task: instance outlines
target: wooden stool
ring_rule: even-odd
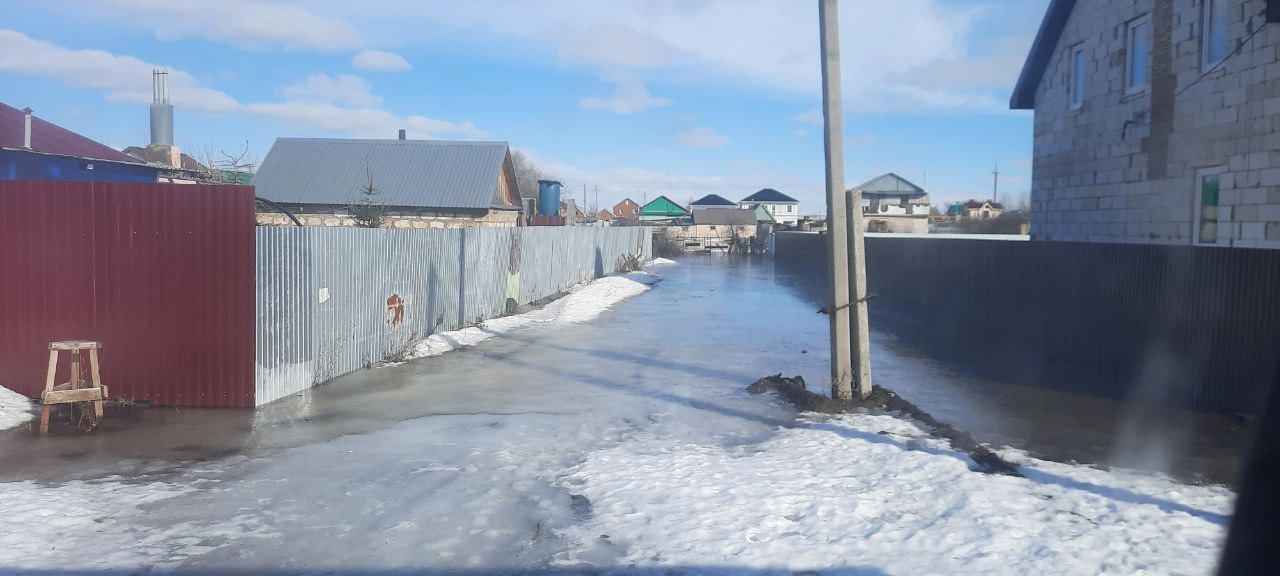
[[[41,400],[42,406],[39,432],[42,436],[48,434],[51,405],[60,403],[93,402],[95,416],[100,420],[103,416],[103,401],[108,395],[107,387],[101,385],[99,368],[98,351],[101,347],[101,343],[92,341],[59,341],[49,343],[50,350],[45,388]],[[71,355],[71,372],[69,382],[54,386],[59,351],[69,351]],[[82,387],[80,376],[80,350],[89,350],[92,387]]]

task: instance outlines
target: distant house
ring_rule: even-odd
[[[701,198],[690,203],[689,207],[690,211],[708,208],[733,208],[738,207],[736,203],[721,196],[716,194],[709,194]]]
[[[858,191],[861,196],[861,206],[867,232],[917,233],[927,233],[930,204],[927,192],[921,187],[894,173],[889,172],[849,189]]]
[[[965,202],[959,202],[949,205],[945,216],[952,221],[964,219],[981,219],[998,218],[1004,211],[1004,207],[1001,203],[990,200],[977,201],[972,199]]]
[[[585,214],[581,207],[577,206],[575,201],[571,200],[560,200],[559,215],[568,218],[570,215],[570,208],[572,207],[573,222],[582,222],[585,218]]]
[[[798,221],[798,200],[771,188],[764,188],[738,202],[740,208],[754,209],[755,205],[762,205],[779,224],[788,225],[795,225]]]
[[[762,204],[756,204],[749,208],[753,213],[758,224],[772,224],[776,223],[776,220],[768,209]]]
[[[647,203],[640,210],[638,219],[642,222],[672,222],[686,219],[690,217],[690,212],[664,195],[657,198]]]
[[[598,211],[596,216],[597,220],[606,222],[614,220],[616,218],[608,209],[602,209]]]
[[[139,161],[122,152],[34,116],[29,109],[20,110],[0,103],[0,180],[57,180],[115,182],[156,183],[159,169]]]
[[[507,142],[466,142],[437,140],[277,138],[253,179],[259,196],[287,208],[307,226],[354,226],[350,207],[361,200],[361,190],[371,178],[376,191],[375,200],[386,207],[384,227],[407,228],[511,227],[517,225],[522,206]],[[258,214],[260,224],[288,224],[288,217],[271,211]]]
[[[627,198],[613,206],[612,212],[615,217],[619,219],[630,220],[637,220],[641,206],[629,198]]]
[[[752,211],[729,207],[694,209],[691,215],[692,223],[667,226],[664,231],[668,239],[688,251],[707,251],[722,250],[745,251],[756,239],[758,227],[755,215]]]

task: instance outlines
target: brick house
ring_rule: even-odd
[[[637,220],[641,206],[629,198],[627,198],[613,206],[612,213],[617,219],[630,220]]]
[[[1034,109],[1034,155],[1031,195],[1031,233],[1035,240],[1144,243],[1280,248],[1280,25],[1280,0],[1052,0],[1011,98],[1011,109]]]

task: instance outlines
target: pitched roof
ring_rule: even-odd
[[[142,164],[131,156],[37,117],[32,117],[31,151],[92,159],[137,164]],[[24,150],[25,113],[21,110],[0,103],[0,148]]]
[[[1035,94],[1073,8],[1076,4],[1076,0],[1051,0],[1013,91],[1010,101],[1010,109],[1035,109]]]
[[[743,199],[742,202],[767,202],[771,203],[786,202],[798,203],[798,200],[771,188],[764,188],[749,196]]]
[[[1003,209],[1002,204],[991,200],[979,201],[971,199],[963,204],[964,208],[971,209],[979,209],[985,204],[989,204],[994,209],[998,210]]]
[[[918,198],[927,194],[924,189],[890,171],[855,187],[864,196],[885,196]]]
[[[697,210],[692,212],[693,221],[694,225],[753,225],[757,223],[755,211],[745,209],[733,208],[707,208]]]
[[[689,211],[684,208],[664,195],[660,196],[649,202],[642,207],[640,211],[642,215],[688,215]]]
[[[690,206],[735,206],[737,204],[717,194],[709,194],[691,203]]]
[[[367,180],[367,170],[372,172],[375,187],[380,193],[379,201],[389,206],[473,209],[514,208],[500,193],[499,179],[508,155],[507,142],[471,142],[426,140],[367,139],[277,138],[254,177],[257,195],[281,203],[345,205],[354,201]]]
[[[600,209],[597,213],[597,218],[605,221],[612,220],[616,218],[609,210],[605,209]]]

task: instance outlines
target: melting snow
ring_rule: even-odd
[[[0,430],[16,427],[26,423],[33,418],[32,403],[28,398],[4,387],[0,386]]]
[[[675,264],[678,262],[665,258],[659,257],[649,261],[645,264],[646,266]]]
[[[620,301],[644,292],[659,280],[659,276],[645,272],[634,272],[621,275],[605,277],[573,288],[568,294],[539,309],[521,314],[491,319],[476,326],[433,334],[422,341],[409,356],[410,360],[438,355],[458,348],[473,346],[496,335],[503,334],[538,324],[579,323],[594,319]]]

